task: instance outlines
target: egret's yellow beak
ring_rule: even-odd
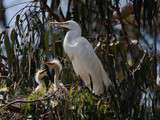
[[[61,22],[53,21],[55,22],[50,22],[50,25],[54,25],[52,26],[57,27],[68,29],[68,23],[66,22]]]

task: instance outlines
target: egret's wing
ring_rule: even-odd
[[[77,38],[80,40],[78,41],[77,42],[77,43],[75,47],[77,50],[77,52],[75,49],[76,54],[75,52],[75,56],[77,56],[82,63],[80,64],[85,66],[83,66],[84,68],[86,65],[87,69],[88,67],[91,68],[94,68],[92,67],[101,64],[99,63],[100,61],[96,54],[95,53],[95,52],[92,46],[88,41],[88,40],[83,37]]]
[[[74,43],[71,44],[70,49],[71,47],[71,51],[70,53],[72,54],[70,58],[72,62],[74,69],[77,74],[79,73],[79,74],[87,71],[85,70],[88,69],[90,69],[91,66],[96,63],[95,59],[97,59],[92,46],[91,45],[85,38],[81,37],[77,38],[75,41],[74,39]],[[89,70],[87,70],[88,73]]]
[[[77,42],[71,47],[74,47],[73,52],[74,59],[72,61],[73,66],[76,73],[80,75],[82,79],[87,80],[88,82],[87,84],[89,84],[89,82],[90,77],[91,77],[93,85],[93,90],[96,92],[103,93],[101,92],[105,89],[103,87],[105,79],[107,79],[106,76],[106,72],[105,72],[101,63],[99,59],[95,53],[93,48],[91,44],[85,38],[81,37],[80,37],[75,40]]]

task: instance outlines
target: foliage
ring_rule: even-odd
[[[126,7],[120,7],[119,0],[70,0],[66,19],[60,11],[57,15],[58,10],[59,0],[51,0],[51,8],[47,4],[47,0],[37,1],[39,0],[35,0],[29,3],[22,9],[17,12],[15,16],[16,19],[14,28],[7,29],[0,34],[0,83],[2,87],[8,87],[7,91],[0,92],[4,97],[0,102],[1,107],[0,110],[0,119],[26,119],[31,117],[33,119],[66,119],[91,120],[95,119],[116,120],[132,119],[135,120],[139,119],[150,120],[158,120],[160,117],[159,102],[160,98],[159,91],[159,87],[156,83],[157,75],[157,65],[159,62],[157,47],[157,36],[159,33],[159,10],[160,2],[155,0],[133,0],[127,3]],[[63,52],[62,44],[65,32],[53,28],[48,24],[50,20],[64,21],[72,18],[81,24],[83,35],[96,47],[96,51],[111,79],[112,83],[108,92],[105,96],[99,97],[92,94],[86,89],[78,90],[77,84],[78,78],[76,77],[69,60]],[[49,97],[33,94],[30,99],[30,95],[36,86],[34,79],[34,75],[37,69],[43,67],[47,67],[42,65],[43,61],[53,58],[54,57],[58,57],[63,64],[63,68],[62,81],[70,90],[69,98],[60,99],[55,96]],[[152,47],[146,42],[147,49],[145,50],[140,43],[146,40],[142,32],[143,31],[153,37],[153,43]],[[53,109],[51,106],[51,100],[57,103]],[[23,100],[19,100],[19,98],[29,98],[27,101]],[[99,42],[101,45],[96,46]],[[16,100],[12,104],[12,100]]]
[[[92,95],[88,90],[89,89],[85,89],[81,91],[82,92],[75,91],[70,94],[71,98],[72,105],[72,109],[73,119],[87,120],[92,119],[101,119],[110,120],[114,120],[116,119],[113,111],[111,107],[111,102],[106,99],[104,100],[100,98],[96,98],[98,97]]]

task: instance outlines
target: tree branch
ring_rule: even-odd
[[[18,103],[33,103],[41,101],[44,101],[49,99],[54,95],[49,95],[51,96],[48,96],[44,98],[33,100],[18,100],[12,101],[4,105],[0,106],[1,107],[0,110],[5,108],[13,104]]]

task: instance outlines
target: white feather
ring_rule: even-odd
[[[88,41],[88,40],[81,36],[81,29],[77,23],[73,21],[65,22],[68,23],[68,28],[71,30],[66,34],[63,45],[65,51],[69,57],[72,63],[74,70],[75,71],[77,75],[79,75],[84,82],[86,86],[96,94],[99,95],[103,93],[106,86],[106,90],[110,84],[111,83],[109,78],[103,67],[101,62],[95,53],[93,48],[91,44]],[[92,82],[93,86],[91,87],[91,81],[92,79]],[[91,88],[93,87],[93,91]],[[91,78],[91,80],[89,79]]]

